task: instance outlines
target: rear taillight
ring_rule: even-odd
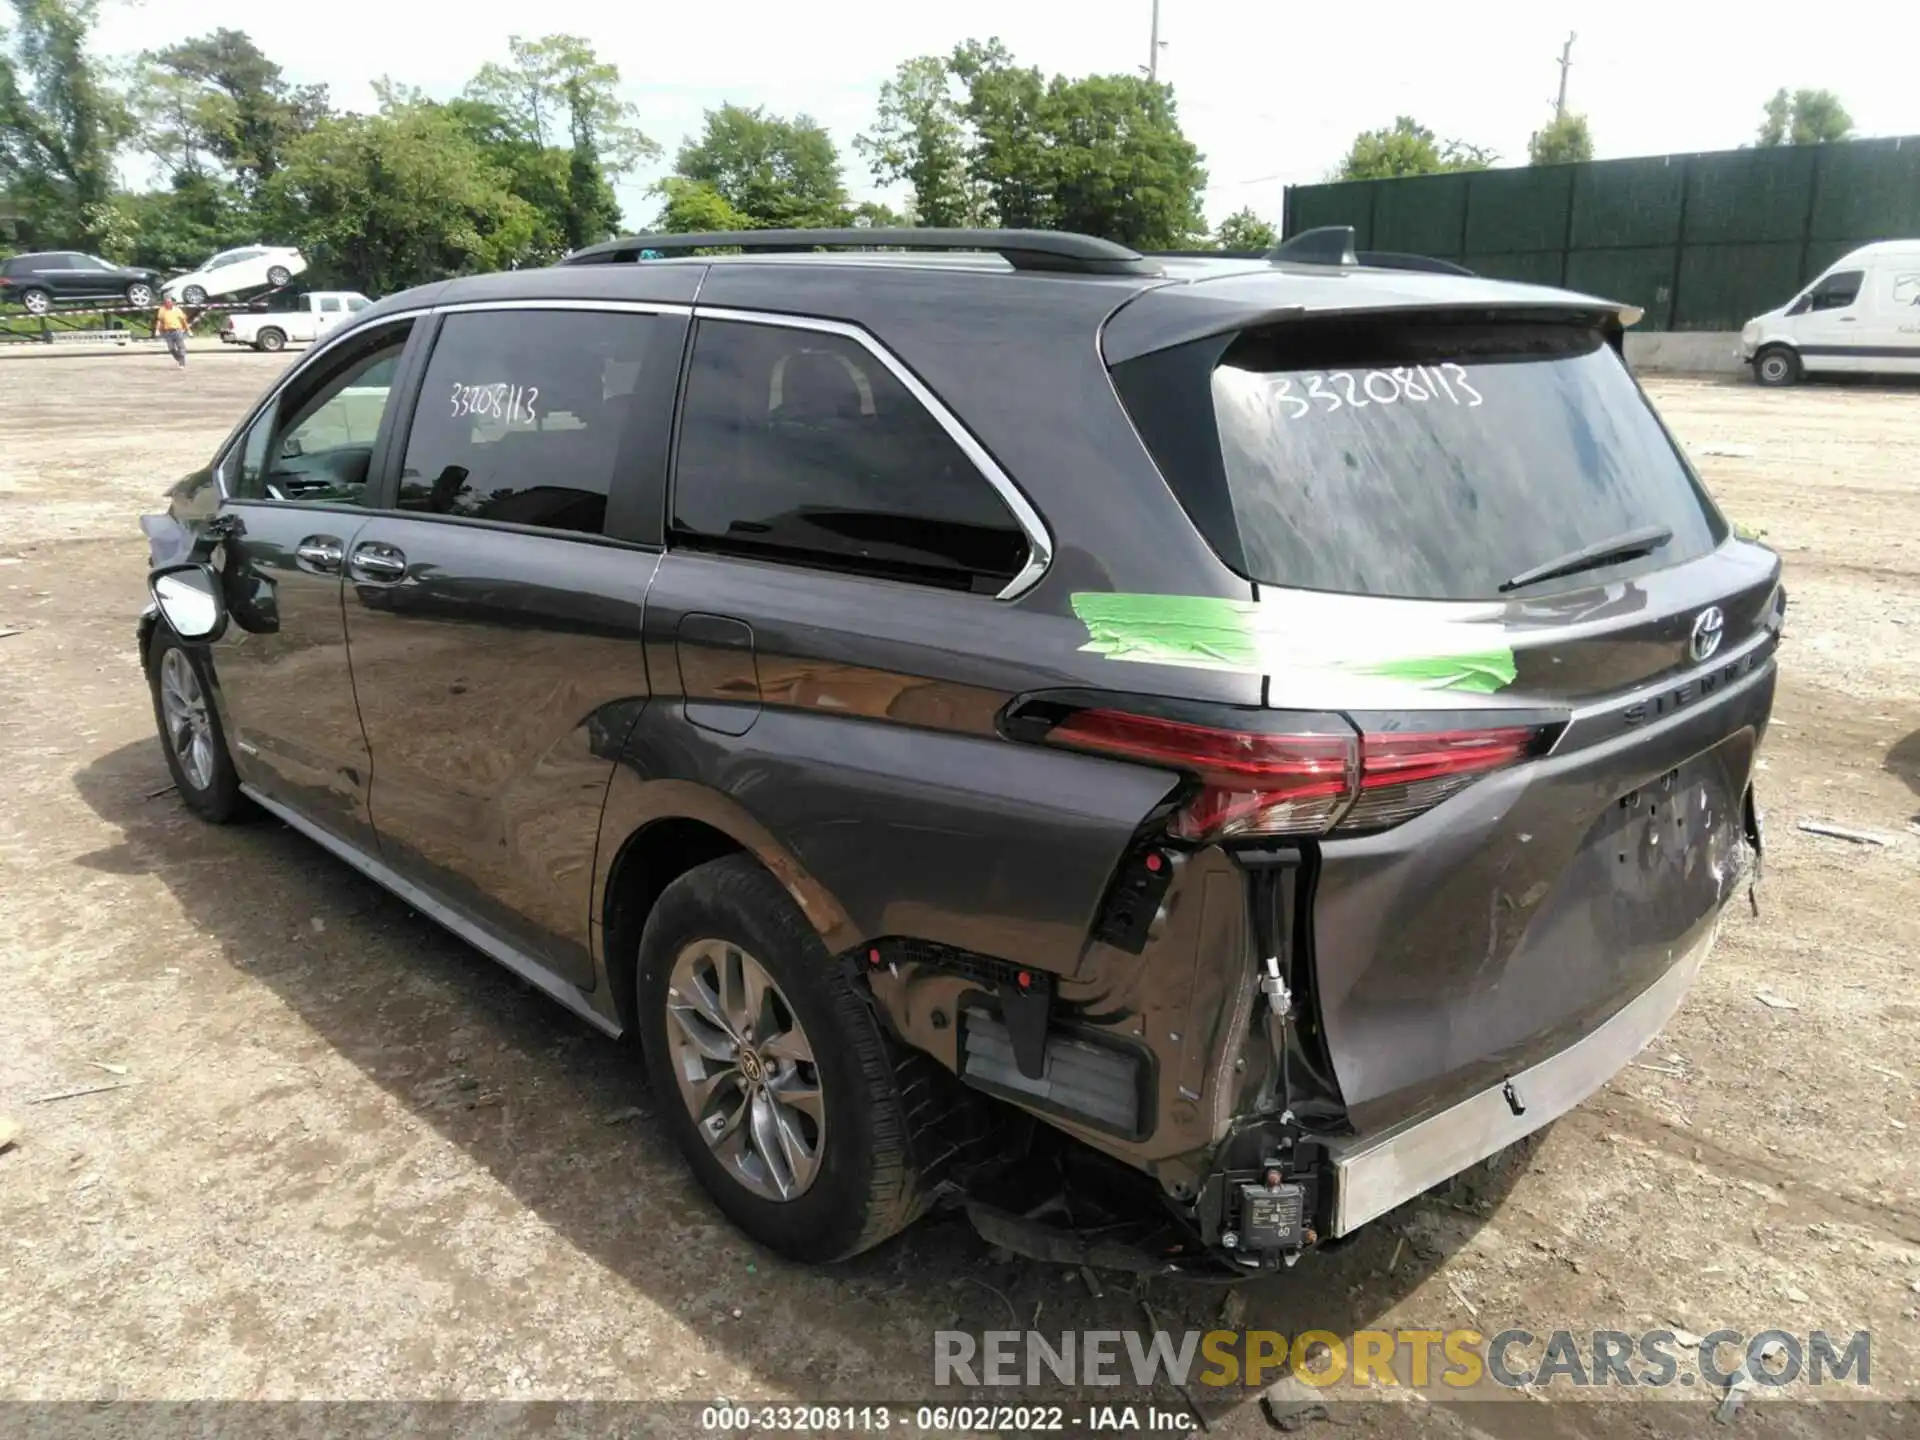
[[[1207,841],[1264,835],[1305,835],[1378,830],[1400,824],[1442,802],[1481,777],[1544,752],[1557,725],[1511,725],[1415,732],[1361,733],[1350,728],[1292,732],[1241,731],[1104,709],[1072,712],[1046,732],[1047,742],[1181,771],[1200,787],[1168,823],[1168,834],[1184,840]]]

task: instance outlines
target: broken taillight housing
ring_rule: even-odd
[[[1362,732],[1353,729],[1288,732],[1245,731],[1098,708],[1071,712],[1046,732],[1048,742],[1176,770],[1199,783],[1168,825],[1170,836],[1198,842],[1266,835],[1305,835],[1379,830],[1397,825],[1441,803],[1481,777],[1545,752],[1558,725],[1501,725],[1421,731]]]

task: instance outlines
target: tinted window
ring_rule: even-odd
[[[931,414],[870,351],[844,337],[772,326],[708,321],[699,324],[684,407],[673,503],[674,532],[685,539],[780,559],[994,592],[1019,573],[1027,558],[1027,539],[991,485]]]
[[[1648,556],[1537,587],[1549,591],[1669,565],[1703,554],[1721,539],[1718,522],[1625,367],[1600,333],[1557,326],[1413,327],[1351,323],[1247,333],[1228,345],[1211,375],[1211,414],[1194,406],[1192,417],[1215,425],[1218,456],[1154,444],[1163,470],[1215,547],[1257,582],[1316,590],[1433,599],[1495,599],[1503,581],[1581,548],[1650,526],[1670,527],[1673,538]],[[1159,406],[1164,397],[1123,387],[1130,408]],[[1224,503],[1208,507],[1204,482],[1211,474],[1224,489]]]
[[[641,314],[513,310],[450,315],[444,322],[426,374],[406,450],[398,502],[400,509],[594,534],[604,533],[607,498],[617,470],[623,429],[658,320]]]
[[[1811,294],[1811,309],[1816,311],[1846,308],[1854,303],[1860,291],[1864,275],[1863,271],[1854,270],[1832,273],[1820,281]]]
[[[404,342],[405,331],[387,333],[345,361],[310,380],[298,378],[273,406],[262,412],[229,459],[226,478],[229,492],[238,498],[356,504],[363,503],[372,453]]]

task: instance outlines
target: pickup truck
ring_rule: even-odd
[[[315,291],[292,298],[281,307],[262,311],[241,311],[229,315],[219,333],[222,343],[246,345],[263,352],[279,352],[292,342],[312,342],[372,303],[367,297],[356,292]]]

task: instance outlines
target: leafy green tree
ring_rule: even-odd
[[[668,176],[654,188],[663,198],[664,204],[654,228],[661,231],[685,233],[746,230],[756,228],[752,220],[736,209],[710,182],[692,180],[679,176]]]
[[[509,37],[509,62],[486,64],[466,89],[465,100],[486,107],[499,118],[504,135],[536,151],[563,154],[564,202],[554,214],[570,249],[606,238],[620,227],[621,216],[611,181],[659,155],[661,148],[638,127],[635,106],[619,97],[619,67],[600,59],[590,42],[578,36],[555,34],[532,40]]]
[[[1199,203],[1206,177],[1198,151],[1180,130],[1170,87],[1136,76],[1096,75],[1075,79],[1056,77],[1050,82],[1040,118],[1050,144],[1053,217],[1059,229],[1100,236],[1141,249],[1181,248],[1207,231]]]
[[[1399,116],[1391,126],[1358,134],[1335,175],[1338,180],[1363,180],[1486,169],[1498,158],[1491,151],[1456,140],[1441,141],[1432,130],[1406,116]]]
[[[847,224],[849,205],[836,146],[826,130],[805,114],[789,120],[756,107],[725,105],[706,112],[702,137],[682,145],[675,162],[676,177],[708,187],[749,228],[827,227]],[[674,196],[668,192],[669,210],[674,208]]]
[[[146,56],[149,71],[172,76],[178,93],[164,103],[183,132],[171,143],[184,148],[191,137],[194,150],[211,154],[234,174],[246,198],[254,201],[281,167],[290,145],[330,112],[325,86],[289,84],[280,66],[266,57],[246,33],[222,28],[210,34],[189,39]]]
[[[529,204],[534,224],[525,255],[514,257],[522,263],[547,263],[579,245],[569,231],[574,192],[573,157],[567,149],[538,145],[526,136],[521,126],[490,103],[463,97],[445,103],[445,112],[490,162],[506,176],[508,190]],[[433,104],[417,97],[406,103]]]
[[[1275,227],[1260,217],[1250,208],[1242,208],[1224,219],[1216,231],[1212,241],[1222,251],[1263,253],[1277,246],[1279,237]]]
[[[123,218],[113,207],[115,152],[132,131],[131,112],[100,66],[86,54],[86,41],[97,16],[97,0],[10,0],[15,22],[11,32],[0,27],[0,184],[36,233],[52,243],[103,249],[126,240]]]
[[[1529,163],[1535,166],[1589,161],[1593,159],[1594,149],[1588,121],[1584,115],[1562,112],[1529,138]]]
[[[1040,117],[1046,98],[1046,83],[1038,68],[1017,66],[1003,43],[995,37],[985,42],[970,40],[958,45],[947,63],[966,91],[962,110],[970,130],[968,176],[986,199],[991,221],[1006,228],[1046,228],[1054,224],[1053,182],[1056,162]]]
[[[121,196],[119,202],[132,231],[130,261],[166,271],[190,270],[210,255],[241,241],[252,222],[232,185],[212,175],[177,172],[168,188]]]
[[[979,224],[1076,230],[1147,248],[1180,247],[1206,231],[1198,203],[1206,180],[1199,154],[1181,131],[1171,89],[1137,76],[1046,77],[1037,68],[1019,66],[999,39],[965,41],[946,57],[922,57],[904,63],[884,88],[876,126],[857,141],[878,179],[910,185],[917,220],[930,225]]]
[[[882,85],[877,119],[871,131],[856,137],[853,145],[867,158],[875,178],[883,183],[909,185],[918,222],[933,227],[975,226],[983,221],[984,199],[969,172],[967,135],[948,60],[938,56],[920,56],[901,62],[893,78]]]
[[[1791,94],[1782,87],[1765,103],[1763,121],[1758,131],[1758,144],[1763,147],[1831,143],[1849,139],[1853,131],[1852,119],[1836,95],[1830,90],[1798,89]]]
[[[285,232],[300,235],[316,283],[338,283],[381,294],[452,275],[504,268],[531,252],[541,220],[533,205],[511,191],[511,174],[492,161],[458,118],[441,105],[389,102],[377,116],[330,116],[293,142],[267,189],[267,213]]]

